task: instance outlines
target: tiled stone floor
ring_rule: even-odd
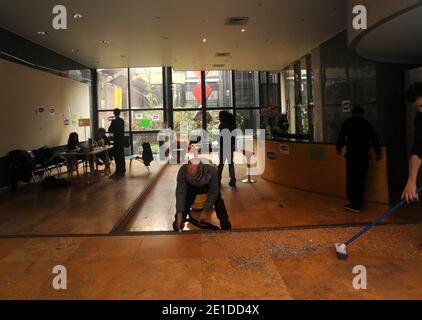
[[[337,260],[332,244],[345,240],[359,230],[359,228],[331,228],[275,231],[189,234],[154,236],[8,239],[0,239],[0,299],[422,299],[422,250],[418,247],[422,239],[422,225],[399,225],[377,227],[349,248],[349,259],[345,261]],[[68,269],[68,290],[58,292],[52,288],[53,267],[60,264]],[[352,287],[353,269],[355,265],[363,265],[367,267],[368,290],[357,291]]]

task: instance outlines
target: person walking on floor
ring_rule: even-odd
[[[234,160],[234,154],[236,139],[233,135],[230,139],[230,146],[225,145],[224,137],[220,134],[220,143],[219,158],[218,175],[220,186],[222,179],[222,175],[226,161],[229,166],[229,170],[230,180],[229,184],[232,188],[236,186],[236,178]],[[224,130],[228,130],[231,135],[236,128],[236,121],[234,115],[226,111],[221,111],[219,114],[220,125],[219,127],[220,133]]]
[[[109,133],[113,134],[113,142],[114,140],[113,149],[113,156],[115,160],[116,164],[116,170],[114,174],[109,177],[113,179],[116,178],[121,178],[125,176],[126,172],[126,167],[124,150],[125,124],[124,119],[120,118],[121,110],[116,108],[114,111],[115,118],[112,122],[109,128]]]
[[[336,148],[339,155],[342,155],[342,150],[346,145],[346,156],[345,154],[346,165],[347,181],[346,186],[348,199],[350,203],[344,206],[345,210],[356,213],[360,213],[362,209],[366,178],[370,160],[368,153],[371,146],[376,151],[376,161],[381,160],[381,147],[373,126],[368,120],[364,119],[364,109],[358,105],[352,109],[352,117],[346,120],[343,125],[340,132]]]

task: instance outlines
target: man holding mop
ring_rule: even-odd
[[[409,163],[409,174],[408,181],[403,194],[402,198],[409,202],[419,201],[419,196],[416,191],[417,189],[417,179],[418,175],[422,162],[422,81],[411,86],[408,91],[407,98],[410,103],[418,108],[418,112],[416,116],[415,123],[415,138],[414,145],[411,152],[411,157]]]
[[[422,162],[422,82],[419,82],[412,85],[409,89],[407,94],[407,98],[410,103],[418,108],[418,112],[416,116],[415,123],[415,136],[414,145],[412,149],[409,164],[409,174],[408,181],[405,188],[403,193],[402,198],[408,202],[412,202],[419,201],[419,196],[417,192],[417,181],[418,175]],[[422,243],[421,246],[422,249]]]

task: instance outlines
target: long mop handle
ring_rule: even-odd
[[[405,200],[403,200],[400,202],[395,206],[386,212],[384,214],[374,221],[364,229],[357,234],[349,240],[348,241],[344,243],[347,247],[348,246],[379,223],[386,218],[391,215],[407,203]],[[422,192],[422,187],[417,190],[417,194]]]

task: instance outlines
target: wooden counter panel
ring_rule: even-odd
[[[263,178],[275,183],[302,190],[340,197],[346,197],[346,177],[345,158],[337,155],[336,149],[334,145],[296,143],[285,143],[273,141],[266,141],[266,166]],[[386,152],[384,147],[382,150],[382,160],[378,162],[375,161],[375,155],[371,153],[371,162],[367,180],[365,196],[366,201],[388,204],[389,200],[387,172]],[[289,145],[289,154],[281,150],[281,145]]]

